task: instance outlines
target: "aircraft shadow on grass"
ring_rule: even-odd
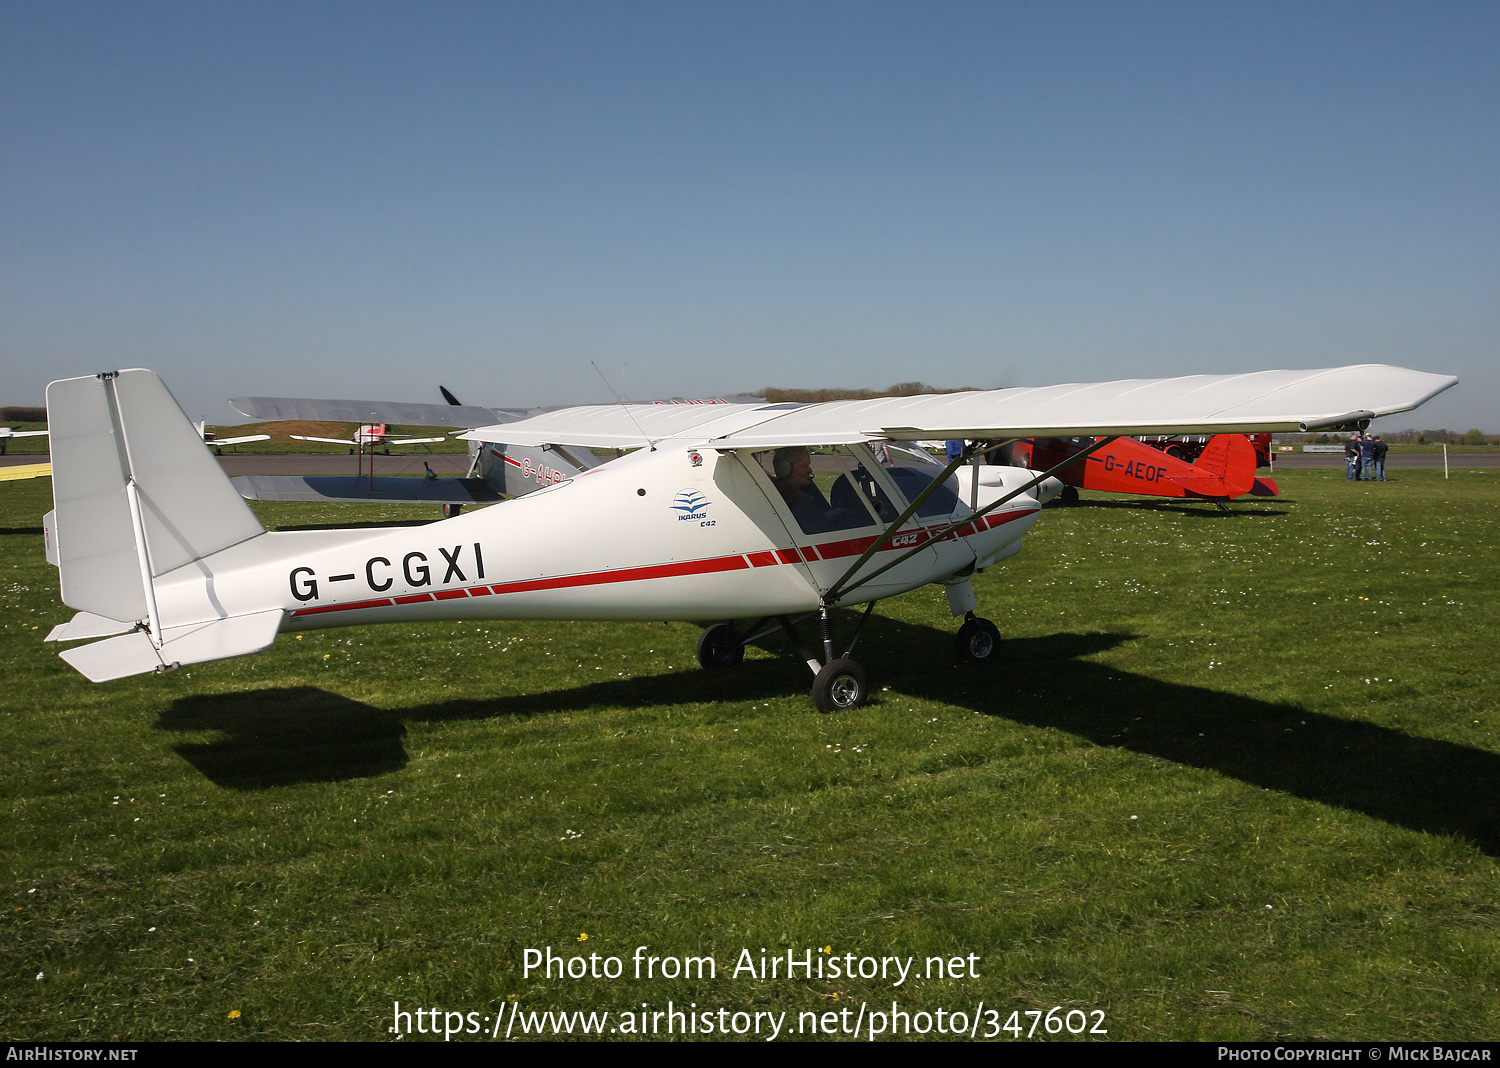
[[[1077,502],[1067,503],[1055,500],[1046,505],[1046,509],[1085,510],[1089,509],[1145,511],[1215,519],[1274,517],[1289,515],[1288,509],[1257,506],[1240,499],[1228,502],[1228,511],[1217,509],[1211,500],[1197,499],[1183,501],[1158,499],[1144,500],[1129,500],[1080,498]],[[1277,505],[1296,505],[1296,500],[1277,497]]]
[[[1463,838],[1492,856],[1500,856],[1500,754],[1202,687],[1165,682],[1082,659],[1118,647],[1134,636],[1120,633],[1065,633],[1004,641],[1000,662],[979,666],[955,664],[950,632],[894,620],[874,619],[855,656],[878,668],[878,686],[890,686],[889,697],[877,689],[867,707],[843,716],[881,716],[901,695],[929,699],[1039,728],[1055,729],[1111,747],[1214,771],[1247,783],[1368,815],[1408,829]],[[218,730],[221,740],[178,745],[177,751],[212,781],[232,789],[259,789],[306,781],[331,781],[376,775],[405,767],[405,723],[534,716],[559,712],[783,698],[808,686],[808,672],[777,637],[763,646],[781,656],[748,660],[736,670],[678,671],[516,696],[449,701],[395,710],[379,709],[312,686],[185,697],[164,711],[156,727],[171,731]]]

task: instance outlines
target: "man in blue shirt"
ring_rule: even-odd
[[[1361,463],[1361,471],[1360,476],[1361,480],[1375,480],[1374,464],[1375,438],[1371,435],[1365,434],[1360,442],[1359,450]]]

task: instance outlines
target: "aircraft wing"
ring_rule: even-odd
[[[230,404],[243,414],[258,421],[324,421],[354,423],[384,423],[397,426],[447,426],[466,429],[503,424],[560,410],[583,411],[601,408],[612,411],[615,405],[596,405],[565,409],[542,407],[488,408],[482,406],[357,400],[328,400],[297,398],[240,397],[230,399]],[[730,398],[678,399],[646,401],[629,406],[638,409],[722,408],[727,405],[744,403],[754,406],[762,403],[760,398],[738,395]]]
[[[206,439],[205,444],[214,447],[244,443],[263,440],[269,440],[271,436],[266,434],[258,434],[218,439]]]
[[[1368,364],[1326,369],[1265,371],[1234,375],[1202,375],[797,405],[730,405],[700,408],[639,405],[567,409],[473,431],[460,437],[522,445],[575,444],[593,447],[633,447],[668,438],[689,437],[719,448],[769,448],[789,444],[836,444],[865,440],[982,439],[1100,435],[1209,434],[1270,431],[1299,432],[1343,426],[1414,408],[1457,382],[1457,378],[1385,365]]]
[[[289,435],[290,439],[347,445],[353,445],[357,443],[354,439],[334,439],[321,437],[300,435]]]
[[[230,404],[243,414],[257,421],[325,421],[364,424],[385,423],[398,426],[447,426],[463,428],[507,422],[525,417],[530,410],[524,408],[502,409],[465,405],[353,400],[326,400],[294,398],[240,397],[230,399]]]
[[[272,501],[325,502],[332,501],[366,503],[384,501],[410,503],[474,505],[499,501],[502,497],[482,479],[378,476],[374,478],[351,476],[284,476],[251,475],[237,477],[231,480],[236,490],[247,500]]]

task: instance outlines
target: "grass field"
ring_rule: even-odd
[[[482,624],[363,628],[284,637],[262,655],[94,687],[64,665],[40,639],[66,617],[39,535],[48,481],[0,486],[4,924],[0,944],[0,1029],[6,1039],[383,1039],[394,1004],[494,1015],[508,1010],[681,1008],[822,1013],[857,1006],[1011,1012],[1102,1009],[1109,1039],[1482,1039],[1500,1034],[1500,716],[1498,708],[1500,473],[1395,471],[1389,484],[1346,483],[1342,470],[1278,470],[1283,497],[1237,504],[1231,517],[1202,505],[1091,496],[1078,508],[1047,508],[1021,555],[975,579],[980,605],[1007,636],[1001,663],[977,669],[955,663],[945,597],[935,587],[883,604],[856,654],[872,674],[873,702],[853,714],[815,714],[806,669],[772,642],[728,675],[698,669],[690,625]],[[979,978],[886,981],[732,977],[741,948],[768,955],[975,957]],[[622,957],[621,979],[522,977],[525,949]],[[389,520],[411,514],[364,506],[258,505],[268,525]],[[713,955],[717,979],[633,980],[630,957],[641,944],[660,956]]]

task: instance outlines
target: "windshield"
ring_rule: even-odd
[[[871,446],[876,458],[893,479],[908,502],[915,500],[942,472],[945,466],[919,447],[893,443],[876,443]],[[965,513],[969,510],[960,500],[957,476],[950,476],[917,511],[919,517],[948,517],[956,512]]]

